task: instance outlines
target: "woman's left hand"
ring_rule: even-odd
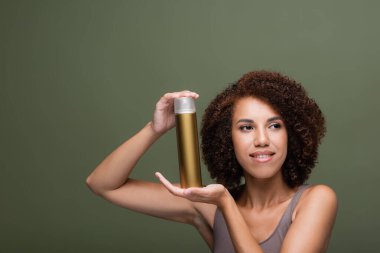
[[[161,182],[173,195],[185,198],[191,201],[198,202],[213,204],[217,205],[219,207],[222,205],[223,201],[229,194],[227,189],[223,185],[219,184],[211,184],[204,187],[192,187],[184,189],[174,185],[170,182],[160,173],[156,171],[155,175]]]

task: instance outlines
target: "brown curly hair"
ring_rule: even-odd
[[[284,119],[288,136],[288,152],[282,168],[283,180],[292,188],[303,184],[308,178],[316,162],[318,154],[318,147],[326,132],[324,116],[315,101],[307,96],[307,93],[301,84],[277,72],[259,71],[253,71],[242,76],[237,82],[230,85],[218,95],[207,107],[203,116],[201,132],[203,160],[207,166],[211,176],[218,183],[222,184],[235,195],[242,190],[241,182],[243,171],[236,158],[233,147],[231,131],[234,105],[237,100],[244,97],[255,97],[271,105]]]

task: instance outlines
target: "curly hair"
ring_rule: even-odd
[[[233,195],[242,190],[241,180],[243,175],[242,167],[237,161],[233,147],[231,130],[232,126],[232,118],[235,102],[244,97],[255,97],[271,105],[284,119],[288,136],[288,149],[287,156],[282,167],[282,176],[287,185],[292,188],[303,184],[308,178],[316,162],[318,154],[318,147],[326,132],[325,119],[319,107],[313,99],[308,97],[306,90],[300,84],[286,76],[276,72],[260,71],[253,71],[242,76],[237,82],[230,85],[219,94],[215,98],[206,109],[202,119],[201,138],[202,142],[201,147],[204,162],[207,166],[211,176],[216,182],[224,185]]]

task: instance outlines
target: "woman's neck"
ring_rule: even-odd
[[[259,179],[251,177],[246,177],[245,187],[242,193],[237,202],[241,206],[245,208],[265,209],[270,207],[275,206],[288,200],[292,197],[296,190],[289,187],[284,181],[280,172],[279,174],[269,179]]]

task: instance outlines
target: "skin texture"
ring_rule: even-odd
[[[242,165],[246,179],[246,186],[238,199],[234,199],[226,187],[221,184],[214,184],[201,188],[194,188],[182,189],[176,184],[172,184],[160,173],[156,173],[156,177],[160,180],[160,184],[128,178],[130,173],[138,161],[150,146],[161,136],[175,125],[173,110],[173,101],[175,97],[189,96],[195,99],[200,95],[187,91],[166,94],[157,102],[153,120],[136,134],[117,148],[102,161],[87,179],[87,184],[93,192],[117,205],[152,216],[193,225],[197,229],[208,245],[212,250],[213,244],[212,228],[216,207],[220,209],[225,218],[236,252],[262,252],[258,242],[264,239],[272,232],[290,200],[297,188],[291,187],[285,182],[281,172],[281,167],[287,152],[287,134],[284,122],[280,119],[267,121],[278,115],[277,111],[267,103],[252,97],[237,100],[231,128],[236,157]],[[293,222],[286,236],[281,252],[324,252],[327,246],[336,215],[337,205],[336,195],[329,187],[322,185],[315,185],[306,190],[302,196],[293,214]],[[251,152],[263,151],[268,150],[275,153],[270,161],[265,163],[256,161],[250,156]],[[255,123],[239,122],[241,119],[248,119]]]

